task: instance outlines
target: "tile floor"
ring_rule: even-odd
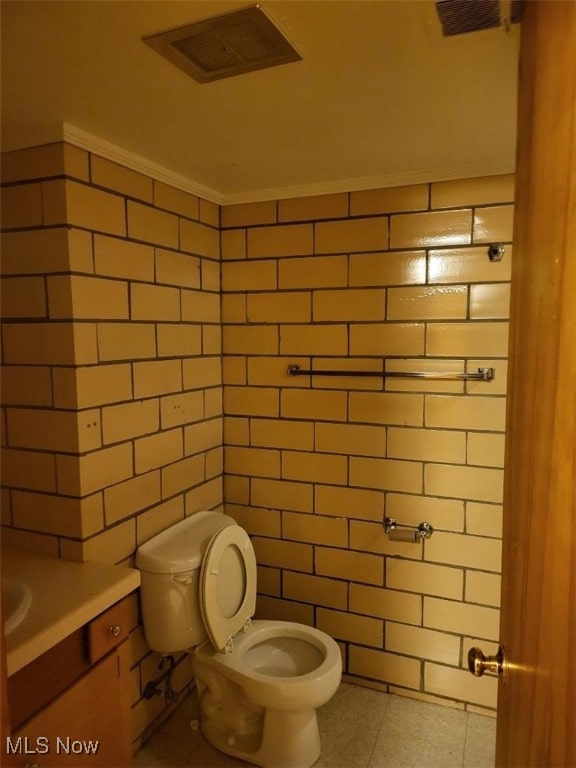
[[[495,719],[383,693],[343,683],[331,701],[319,710],[318,715],[323,751],[314,768],[494,768]],[[176,768],[184,765],[190,768],[243,768],[249,764],[219,753],[205,741],[199,730],[191,727],[191,721],[198,721],[197,697],[194,690],[135,756],[134,768]]]

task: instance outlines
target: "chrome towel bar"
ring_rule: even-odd
[[[477,372],[472,372],[468,373],[409,371],[404,372],[380,371],[344,370],[318,370],[302,369],[298,364],[290,364],[287,369],[289,375],[294,376],[310,375],[311,376],[335,376],[346,377],[350,376],[361,377],[384,378],[419,378],[453,380],[475,380],[492,381],[495,377],[495,369],[490,367],[486,368],[478,368]]]

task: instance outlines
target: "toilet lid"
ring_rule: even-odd
[[[229,642],[254,614],[256,601],[256,560],[252,544],[245,530],[237,525],[230,525],[216,533],[210,541],[204,559],[201,572],[200,599],[202,612],[207,633],[213,645],[219,650],[230,649]]]

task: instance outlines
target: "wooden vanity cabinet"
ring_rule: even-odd
[[[12,732],[3,746],[2,765],[24,768],[30,766],[57,768],[68,766],[90,766],[96,768],[122,768],[132,765],[132,746],[130,721],[129,674],[131,657],[128,634],[136,622],[136,597],[130,595],[74,633],[8,679],[8,691]]]

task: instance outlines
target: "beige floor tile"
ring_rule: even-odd
[[[353,725],[364,725],[367,729],[379,728],[382,724],[390,697],[388,694],[350,684],[342,683],[333,698],[325,705],[318,710],[318,715],[321,732],[326,718],[334,718]]]

